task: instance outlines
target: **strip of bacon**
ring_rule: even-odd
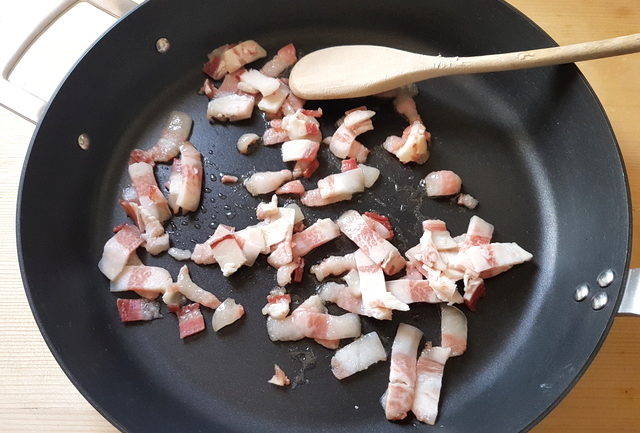
[[[467,208],[472,210],[474,209],[478,206],[479,202],[476,198],[469,194],[460,194],[457,198],[456,203],[461,206],[467,207]]]
[[[329,205],[338,202],[352,199],[352,194],[336,195],[330,198],[324,198],[322,197],[319,189],[313,189],[305,192],[302,196],[300,200],[302,204],[308,207],[319,207]]]
[[[291,43],[279,49],[276,55],[259,70],[264,74],[271,77],[277,77],[285,70],[297,62],[296,51],[295,46]]]
[[[180,111],[172,111],[169,115],[166,123],[161,133],[161,137],[153,147],[146,152],[153,161],[158,162],[167,162],[177,156],[180,150],[180,146],[182,142],[186,141],[190,133],[193,123],[193,121],[189,115]]]
[[[354,254],[359,278],[359,282],[362,299],[363,308],[371,317],[386,316],[388,308],[403,311],[409,311],[409,306],[400,301],[387,291],[383,272],[380,266],[375,264],[360,248]]]
[[[121,322],[148,321],[163,317],[160,313],[160,306],[158,302],[145,299],[117,299],[116,303]]]
[[[271,171],[263,172],[259,172],[255,173],[244,182],[244,186],[253,196],[272,192],[278,189],[283,184],[288,181],[292,180],[292,174],[290,170],[282,169],[284,170],[269,172]]]
[[[390,280],[386,282],[386,289],[396,298],[403,303],[408,304],[420,302],[429,303],[440,303],[442,301],[436,294],[429,284],[429,281],[425,280],[407,279]]]
[[[318,264],[311,267],[310,271],[318,281],[323,281],[327,276],[336,275],[340,275],[348,271],[356,268],[355,258],[353,253],[350,253],[343,256],[330,256],[324,259]]]
[[[252,40],[247,40],[225,50],[222,56],[226,67],[226,72],[231,73],[239,69],[245,65],[261,58],[266,57],[266,51],[256,42]]]
[[[166,269],[158,267],[141,265],[126,265],[121,272],[110,284],[110,292],[136,291],[141,290],[152,292],[156,292],[158,295],[165,292],[173,282],[170,274]]]
[[[223,53],[230,47],[229,43],[219,47],[207,54],[208,62],[203,65],[203,71],[212,78],[216,80],[222,79],[228,71],[226,67],[226,64],[223,59]]]
[[[318,294],[323,301],[330,302],[349,312],[357,314],[362,316],[373,317],[379,320],[391,320],[392,316],[392,310],[387,308],[381,307],[373,309],[365,309],[362,304],[362,297],[354,294],[350,287],[333,282],[329,282],[322,285],[318,290]]]
[[[443,372],[445,364],[450,354],[450,349],[441,347],[431,347],[431,343],[427,342],[417,362],[417,378],[413,402],[411,410],[419,421],[432,425],[434,425],[438,412],[438,405],[442,383]]]
[[[141,233],[137,227],[127,224],[123,224],[117,233],[105,243],[101,259],[98,264],[99,269],[105,276],[111,280],[115,279],[121,272],[127,263],[131,255],[142,243]]]
[[[401,323],[398,328],[397,333],[392,346],[391,361],[388,388],[382,398],[382,402],[385,412],[386,418],[390,420],[398,420],[403,419],[407,416],[407,412],[412,409],[416,380],[416,369],[417,363],[416,356],[419,343],[423,333],[418,329],[405,323]]]
[[[470,275],[465,274],[464,279],[464,293],[463,297],[465,305],[472,311],[476,311],[477,303],[481,297],[485,296],[486,290],[484,280],[480,278],[475,278],[468,276]]]
[[[387,360],[387,355],[378,335],[375,331],[366,334],[349,344],[338,350],[331,359],[331,368],[332,372],[337,379],[343,379],[363,370],[378,362]]]
[[[384,149],[393,154],[404,164],[411,162],[415,162],[418,164],[424,164],[429,158],[429,152],[428,148],[431,135],[426,129],[424,125],[419,121],[415,121],[404,130],[402,137],[390,136],[383,142]]]
[[[242,250],[238,244],[233,233],[235,228],[221,224],[216,229],[213,236],[215,240],[210,243],[211,248],[211,252],[216,261],[219,265],[225,277],[229,276],[236,272],[240,267],[246,263],[246,258]]]
[[[267,297],[267,303],[262,310],[262,314],[278,320],[284,319],[289,313],[291,300],[291,296],[285,293],[285,290],[281,288],[273,289]]]
[[[306,139],[297,139],[284,142],[281,149],[283,162],[304,160],[308,161],[315,160],[319,149],[319,142]]]
[[[245,94],[225,93],[220,92],[217,96],[208,103],[207,110],[207,117],[210,121],[214,119],[223,122],[232,122],[240,120],[249,119],[252,115],[253,110],[255,103],[255,96]]]
[[[153,171],[153,166],[144,162],[129,164],[128,170],[134,188],[135,188],[141,208],[145,209],[161,223],[171,217],[171,212],[169,208],[167,200],[158,187]]]
[[[197,302],[192,304],[186,305],[178,309],[175,313],[178,319],[179,333],[180,338],[182,339],[198,333],[204,330],[205,328],[204,318],[200,310],[200,306]]]
[[[384,239],[368,226],[366,222],[357,211],[351,210],[342,214],[336,222],[344,234],[350,239],[376,264],[381,266],[386,275],[392,275],[403,269],[406,263],[395,246]]]
[[[297,257],[302,257],[314,249],[340,236],[340,228],[329,218],[319,220],[301,232],[294,234],[292,238],[293,248],[293,255]]]
[[[441,303],[441,346],[452,349],[450,355],[452,357],[461,355],[466,351],[467,345],[467,319],[463,312],[455,307],[443,305]]]
[[[329,146],[330,151],[339,158],[343,159],[349,157],[354,158],[359,162],[365,162],[369,152],[370,151],[355,139],[358,135],[373,129],[373,125],[371,118],[375,115],[375,111],[366,110],[366,107],[359,107],[365,109],[355,109],[346,112],[342,123],[335,132],[332,137]]]

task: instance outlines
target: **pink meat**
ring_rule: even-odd
[[[485,295],[486,291],[484,280],[480,278],[472,278],[465,274],[464,281],[464,293],[463,297],[465,305],[472,311],[476,311],[477,305],[477,301]]]
[[[403,269],[406,263],[395,246],[378,235],[375,231],[370,228],[360,214],[353,209],[344,213],[338,218],[337,223],[343,233],[350,239],[376,264],[381,266],[385,274],[392,275]]]
[[[117,233],[105,243],[102,257],[97,266],[106,277],[112,280],[122,271],[132,253],[142,244],[142,240],[140,231],[137,227],[127,224],[123,224]]]
[[[306,192],[303,184],[298,180],[293,180],[295,181],[290,181],[284,184],[279,188],[275,192],[276,194],[281,195],[285,194],[302,195]]]
[[[147,321],[163,317],[160,313],[160,306],[158,302],[145,299],[116,299],[117,307],[121,322],[143,321]]]
[[[450,349],[441,347],[431,347],[431,343],[427,343],[420,356],[417,363],[417,379],[412,407],[412,411],[418,420],[434,426],[438,412],[438,406],[442,382],[444,366],[450,354]]]
[[[455,202],[459,205],[466,207],[471,210],[475,209],[478,205],[479,201],[469,194],[460,194]]]
[[[291,43],[279,49],[276,55],[259,70],[264,74],[271,77],[278,77],[283,71],[297,62],[296,51],[295,46]]]
[[[319,220],[301,232],[294,234],[292,238],[292,242],[293,246],[292,251],[294,256],[298,257],[302,257],[314,249],[340,236],[340,229],[331,219],[327,218]]]
[[[441,305],[441,346],[450,348],[451,350],[450,357],[462,355],[466,351],[467,345],[467,320],[463,312],[452,306]]]
[[[393,102],[396,111],[407,119],[410,124],[416,122],[416,121],[422,123],[422,119],[418,113],[415,102],[413,98],[417,93],[417,89],[413,86],[399,88],[397,94]]]
[[[223,53],[231,46],[228,44],[226,44],[217,48],[212,51],[207,55],[208,59],[207,63],[204,64],[203,68],[203,72],[205,73],[215,80],[219,80],[223,78],[228,71],[227,70],[226,65],[223,59]]]
[[[145,209],[153,216],[161,222],[165,221],[171,217],[171,212],[169,208],[167,200],[158,187],[153,171],[153,166],[144,162],[139,162],[129,165],[128,171],[134,188],[135,188],[141,207]]]
[[[392,348],[388,389],[382,399],[385,412],[386,418],[390,420],[397,420],[404,419],[411,408],[413,404],[416,381],[416,374],[417,362],[416,358],[418,346],[423,333],[418,329],[410,325],[400,323]]]
[[[494,229],[493,225],[474,215],[470,219],[463,245],[463,247],[468,247],[478,245],[489,244],[491,241]]]
[[[431,287],[428,280],[406,279],[390,280],[386,282],[386,289],[400,301],[408,304],[420,302],[429,303],[438,303],[442,302]]]
[[[351,199],[352,195],[348,194],[336,196],[329,198],[323,198],[320,194],[320,189],[312,189],[314,190],[309,190],[304,193],[301,198],[301,203],[308,207],[317,207],[329,205],[338,202]]]
[[[230,73],[234,72],[247,64],[266,56],[266,51],[256,42],[252,40],[248,40],[235,45],[231,46],[224,51],[222,55],[222,59],[225,63],[226,71]]]
[[[204,318],[200,310],[200,306],[197,302],[192,304],[186,305],[180,308],[175,312],[178,319],[179,331],[179,335],[181,339],[185,338],[203,331],[205,328]]]

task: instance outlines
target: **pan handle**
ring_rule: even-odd
[[[39,120],[43,108],[47,102],[39,97],[14,84],[9,81],[9,76],[19,62],[35,41],[56,21],[80,1],[86,2],[117,19],[139,5],[131,0],[51,0],[49,9],[38,15],[43,17],[38,21],[26,24],[27,26],[31,25],[32,29],[23,39],[14,42],[10,41],[3,41],[4,46],[8,47],[7,52],[0,56],[0,66],[1,70],[0,83],[0,105],[28,120],[35,124]]]
[[[640,268],[631,268],[627,278],[626,286],[618,312],[619,315],[633,315],[640,316]]]

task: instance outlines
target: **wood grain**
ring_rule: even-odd
[[[118,431],[89,405],[68,380],[49,352],[37,328],[30,312],[19,275],[15,243],[15,206],[20,171],[33,126],[10,112],[0,108],[0,200],[0,300],[0,344],[0,432],[52,432],[113,433]],[[566,432],[640,432],[640,318],[617,318],[611,332],[598,356],[578,384],[553,412],[533,430],[537,433]],[[640,55],[585,62],[580,66],[605,107],[617,136],[626,162],[634,207],[633,212],[635,221],[632,266],[640,265],[640,156]],[[510,0],[511,4],[529,16],[561,44],[606,38],[640,31],[640,9],[636,0]]]

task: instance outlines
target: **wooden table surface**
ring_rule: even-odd
[[[0,107],[0,300],[0,432],[54,432],[113,433],[117,430],[94,410],[70,383],[49,352],[37,328],[27,303],[18,269],[15,242],[15,204],[21,167],[33,125]],[[557,408],[534,429],[536,433],[559,432],[640,432],[640,318],[618,316],[602,349],[584,376]],[[535,21],[560,44],[592,40],[640,32],[640,3],[636,0],[510,0],[512,4]],[[605,107],[621,146],[629,176],[633,201],[640,204],[640,54],[584,63],[580,66]],[[640,215],[634,205],[634,242],[632,267],[640,267]]]

